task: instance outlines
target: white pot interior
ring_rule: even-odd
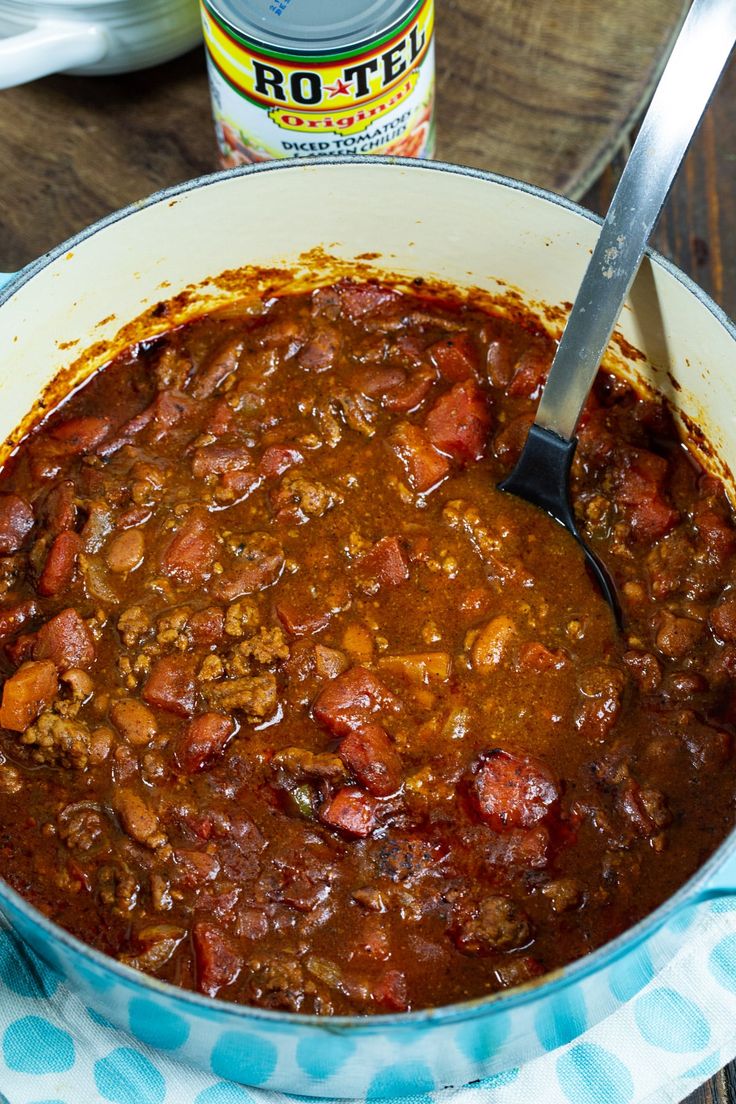
[[[415,164],[387,164],[368,158],[352,162],[267,165],[259,171],[211,178],[200,185],[160,199],[104,226],[71,246],[20,288],[0,310],[0,347],[4,351],[0,387],[0,437],[8,437],[49,382],[93,345],[88,364],[95,368],[121,340],[120,327],[161,301],[194,286],[189,302],[176,308],[183,315],[231,292],[207,279],[249,265],[295,268],[319,278],[319,256],[304,256],[317,247],[345,261],[373,253],[363,266],[438,279],[463,287],[478,286],[494,294],[518,289],[526,303],[558,306],[573,300],[598,228],[563,202],[474,174]],[[625,372],[654,383],[694,420],[728,466],[736,465],[736,383],[733,335],[723,320],[661,264],[646,259],[622,315],[619,332],[649,363],[625,355],[614,343],[612,357]],[[150,330],[161,330],[172,323],[152,317]],[[547,322],[552,333],[560,330],[559,312]]]

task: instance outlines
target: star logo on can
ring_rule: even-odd
[[[325,90],[329,93],[329,99],[339,95],[348,95],[355,81],[350,81],[346,82],[339,77],[335,84],[325,86]]]

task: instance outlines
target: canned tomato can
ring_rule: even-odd
[[[433,0],[200,0],[216,131],[222,167],[279,158],[365,153],[431,157],[434,149],[433,101],[434,91]]]

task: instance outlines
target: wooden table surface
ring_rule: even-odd
[[[4,186],[0,212],[0,269],[14,270],[103,214],[165,185],[213,170],[215,152],[203,61],[198,51],[160,68],[122,78],[89,80],[51,77],[22,89],[0,92],[0,178]],[[483,4],[515,10],[510,0],[445,0],[445,11],[454,17],[441,22],[438,54],[439,156],[510,173],[578,195],[602,158],[619,144],[616,132],[630,117],[631,104],[645,93],[646,72],[655,73],[654,44],[663,48],[683,9],[679,0],[669,1],[669,13],[653,0],[642,6],[616,2],[588,8],[590,20],[620,8],[621,12],[656,11],[659,16],[637,86],[627,88],[629,114],[608,101],[599,84],[583,86],[585,107],[597,98],[595,148],[590,148],[590,130],[570,127],[563,152],[555,164],[530,161],[533,142],[526,142],[515,167],[508,135],[494,148],[494,135],[482,142],[479,126],[458,128],[458,115],[451,112],[453,56],[473,30],[475,16],[489,9]],[[653,241],[657,248],[696,280],[733,319],[736,315],[736,191],[733,185],[736,166],[736,60],[723,78],[682,169]],[[736,1104],[736,1063],[719,1074],[689,1098],[688,1104]],[[589,208],[604,214],[625,157],[619,153],[581,200]],[[561,5],[535,0],[537,8],[560,10]],[[476,72],[483,72],[480,54],[476,59]]]

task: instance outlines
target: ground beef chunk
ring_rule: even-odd
[[[524,911],[511,899],[501,896],[491,896],[482,901],[472,916],[459,922],[452,932],[453,938],[459,950],[466,954],[475,955],[485,955],[500,951],[507,951],[521,948],[531,941],[532,933],[531,925]]]
[[[260,622],[260,616],[257,604],[253,599],[243,598],[238,601],[231,603],[226,610],[224,620],[224,630],[226,635],[237,638],[247,636],[257,628]]]
[[[284,552],[281,543],[267,532],[252,532],[244,534],[233,533],[226,537],[225,545],[232,558],[232,563],[218,579],[214,585],[214,590],[217,595],[227,601],[231,602],[243,596],[256,593],[272,585],[278,580],[284,565]]]
[[[131,647],[138,643],[151,628],[151,620],[143,608],[139,606],[132,606],[120,615],[117,624],[117,628],[125,645]]]
[[[71,851],[89,852],[103,841],[105,836],[105,820],[98,805],[88,802],[76,802],[63,809],[57,819],[57,828],[59,837]]]
[[[260,1003],[269,1008],[298,1012],[308,1000],[318,994],[318,986],[297,958],[287,955],[278,955],[266,958],[256,956],[247,962],[250,973],[253,990]]]
[[[234,677],[250,674],[254,665],[267,666],[277,661],[286,659],[289,655],[289,648],[286,642],[283,632],[279,626],[271,629],[261,628],[257,634],[250,638],[235,645],[226,661],[226,667],[229,675]]]
[[[95,741],[88,725],[80,720],[63,718],[51,710],[42,713],[34,724],[18,737],[19,743],[26,749],[32,761],[39,764],[82,770],[89,766],[94,756]]]
[[[98,892],[102,904],[111,909],[120,916],[132,912],[138,902],[141,886],[137,876],[128,864],[119,862],[104,865],[99,869],[97,877]]]
[[[214,710],[222,712],[241,711],[246,715],[246,719],[253,723],[264,719],[273,713],[276,708],[278,699],[276,678],[269,672],[255,676],[247,676],[204,684],[202,691],[208,703]]]
[[[273,498],[274,507],[279,512],[283,512],[285,519],[299,521],[321,517],[337,503],[342,500],[338,492],[315,480],[310,480],[298,471],[291,471],[285,475],[278,490]]]

